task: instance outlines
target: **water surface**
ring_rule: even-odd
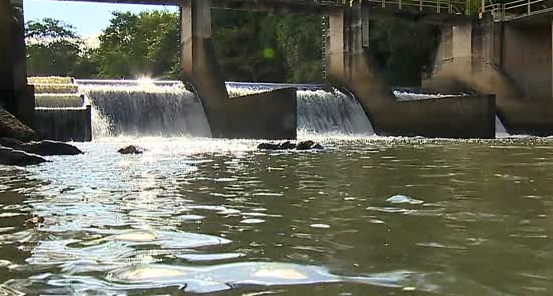
[[[222,295],[550,295],[553,285],[553,186],[553,141],[546,139],[505,139],[490,141],[462,141],[386,138],[346,138],[322,139],[325,150],[316,152],[262,152],[255,149],[258,142],[193,138],[120,138],[77,145],[87,152],[82,156],[52,157],[53,162],[25,168],[0,167],[0,295],[178,295],[190,293],[211,293]],[[138,143],[149,149],[144,155],[117,155],[116,149],[128,143]],[[36,226],[24,223],[33,216],[44,217],[44,223]]]

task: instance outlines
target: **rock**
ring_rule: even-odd
[[[32,218],[26,220],[25,222],[25,226],[29,228],[33,228],[36,227],[45,222],[45,220],[43,217],[34,215]]]
[[[0,137],[8,137],[17,139],[23,141],[31,141],[37,138],[35,132],[24,124],[22,123],[14,116],[1,107],[0,108]]]
[[[279,144],[269,143],[262,143],[258,145],[258,149],[263,150],[289,150],[293,149],[300,150],[304,150],[323,149],[323,147],[319,144],[309,140],[308,141],[304,141],[297,144],[292,143],[289,141],[283,142]]]
[[[15,165],[22,166],[39,164],[47,161],[47,160],[37,155],[32,154],[22,151],[0,146],[0,164],[5,165]]]
[[[118,153],[123,154],[140,154],[144,153],[145,149],[141,147],[133,145],[132,145],[125,147],[118,150]]]
[[[24,151],[28,153],[35,154],[43,156],[64,155],[74,155],[83,154],[83,152],[76,147],[65,143],[61,142],[46,140],[37,142],[23,143],[15,139],[9,138],[0,138],[0,145],[14,149]]]
[[[295,149],[296,147],[296,145],[295,144],[290,142],[291,141],[287,141],[279,144],[269,143],[263,143],[259,144],[257,148],[261,150],[284,150]]]
[[[287,141],[280,144],[279,143],[278,149],[283,150],[295,149],[296,148],[296,144],[289,142],[291,141]]]
[[[261,150],[277,150],[279,146],[278,144],[268,143],[260,143],[257,148]]]
[[[298,143],[296,149],[299,150],[310,150],[319,149],[323,149],[323,147],[321,145],[310,140],[306,141],[305,141]]]

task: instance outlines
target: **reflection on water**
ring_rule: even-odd
[[[445,141],[393,138],[364,138],[320,139],[326,148],[322,151],[289,152],[285,151],[263,152],[254,150],[258,142],[243,140],[184,139],[121,139],[77,145],[87,154],[70,157],[53,157],[53,162],[26,168],[0,167],[0,295],[38,294],[55,295],[157,295],[187,293],[213,293],[231,295],[545,295],[553,288],[553,231],[552,142],[548,139],[508,139],[489,141]],[[130,143],[138,143],[149,149],[144,155],[118,155],[115,149]],[[34,227],[24,222],[35,215],[44,217],[44,222]]]

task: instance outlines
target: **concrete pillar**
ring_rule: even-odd
[[[283,89],[266,93],[234,98],[229,98],[226,88],[224,77],[220,68],[211,36],[211,12],[209,0],[182,0],[180,4],[181,34],[181,78],[185,84],[192,85],[196,93],[200,98],[210,126],[212,136],[218,138],[252,138],[275,139],[295,139],[297,123],[296,112],[296,94],[294,89]]]
[[[196,92],[200,97],[210,125],[213,137],[224,137],[224,136],[229,125],[225,105],[229,99],[226,89],[224,78],[220,69],[216,53],[211,37],[211,13],[209,0],[183,0],[180,4],[181,34],[181,77],[186,83],[191,81]]]
[[[23,2],[20,0],[0,0],[0,37],[2,41],[0,45],[0,84],[0,101],[8,111],[14,115],[21,121],[29,126],[33,127],[34,107],[34,88],[27,84],[26,59],[24,26],[23,9]]]
[[[0,0],[0,41],[1,39],[0,45],[0,102],[8,111],[12,111],[12,107],[14,99],[14,83],[13,79],[14,77],[13,72],[14,68],[12,67],[13,59],[12,54],[13,50],[12,37],[12,8],[9,0]]]
[[[472,72],[472,26],[471,22],[466,24],[457,26],[453,26],[452,31],[452,58],[457,61],[456,68],[457,66],[457,71],[468,73]]]

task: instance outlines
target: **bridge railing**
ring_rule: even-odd
[[[518,0],[505,3],[495,3],[486,5],[481,13],[490,12],[493,16],[495,21],[506,21],[517,18],[528,16],[550,10],[553,10],[553,0]]]
[[[436,13],[463,14],[467,14],[467,7],[466,1],[450,0],[368,0],[369,2],[374,3],[378,3],[384,8],[392,6],[398,9],[402,9],[406,8],[417,9],[422,12],[423,11],[430,11],[435,10]]]

